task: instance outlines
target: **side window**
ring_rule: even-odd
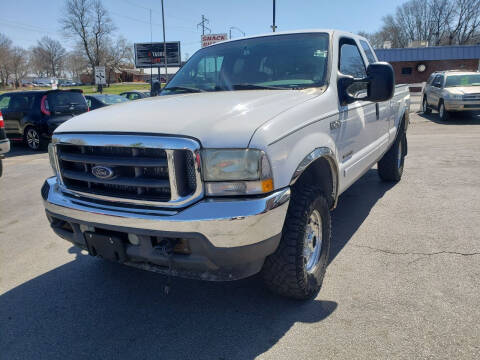
[[[360,40],[360,43],[370,64],[376,62],[377,62],[377,60],[375,56],[373,51],[368,43],[369,42],[363,41],[365,40]]]
[[[441,88],[443,83],[443,75],[437,75],[434,80],[432,84],[432,86],[439,88]]]
[[[350,75],[356,78],[366,78],[366,70],[364,62],[362,57],[358,48],[352,40],[342,40],[340,44],[340,52],[339,69],[341,73],[346,75]]]
[[[430,85],[431,85],[435,76],[433,75],[435,74],[431,74],[427,80],[427,84]]]
[[[29,111],[32,107],[34,102],[35,95],[22,94],[17,94],[13,96],[12,95],[11,101],[10,99],[8,110],[13,111],[21,112],[25,112]]]
[[[11,101],[11,96],[7,95],[2,95],[4,96],[0,96],[0,111],[4,111],[9,107],[10,99]]]
[[[340,46],[339,69],[342,74],[352,76],[355,78],[364,78],[367,76],[364,62],[358,47],[352,39],[342,39],[340,42]],[[368,84],[367,82],[356,82],[348,87],[347,91],[351,96],[357,97],[363,93],[366,95]]]
[[[130,99],[133,100],[139,99],[140,97],[141,96],[135,93],[131,93],[130,95]]]

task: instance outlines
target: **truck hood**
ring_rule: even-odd
[[[461,95],[468,94],[479,94],[480,92],[480,86],[467,86],[463,87],[458,87],[446,88],[450,93],[455,94]]]
[[[322,93],[320,89],[311,88],[304,90],[253,90],[194,93],[153,97],[105,107],[77,116],[58,127],[55,133],[81,132],[99,132],[146,133],[194,137],[201,141],[203,147],[247,147],[250,140],[256,129],[279,114]]]

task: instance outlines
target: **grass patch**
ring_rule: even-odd
[[[126,84],[121,83],[117,84],[111,84],[110,87],[104,87],[103,93],[108,94],[119,94],[126,91],[137,90],[150,90],[150,84],[146,83],[128,83]],[[97,87],[94,85],[83,85],[85,86],[63,87],[59,87],[59,89],[82,89],[85,94],[91,94],[96,93]],[[39,90],[47,90],[50,88],[44,87],[38,87],[34,88],[26,87],[15,89],[4,89],[0,90],[0,94],[6,92],[18,91]]]

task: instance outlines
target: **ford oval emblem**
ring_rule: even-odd
[[[100,179],[106,180],[111,178],[115,175],[113,169],[110,168],[105,166],[94,166],[91,171],[94,176]]]

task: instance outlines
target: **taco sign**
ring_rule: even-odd
[[[211,34],[203,35],[201,36],[202,48],[216,43],[222,41],[228,40],[228,37],[226,33],[221,33],[223,34]]]

